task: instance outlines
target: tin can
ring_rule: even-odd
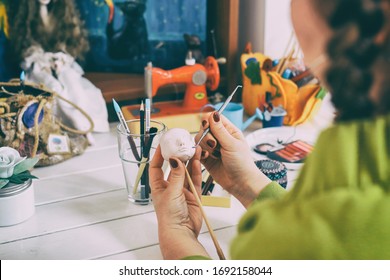
[[[35,210],[35,203],[33,183],[31,178],[22,184],[14,184],[10,183],[10,185],[1,189],[0,190],[0,226],[9,226],[21,223],[29,218],[34,214]]]

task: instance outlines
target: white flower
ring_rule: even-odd
[[[0,178],[8,178],[12,176],[14,171],[15,166],[26,159],[26,157],[21,157],[18,151],[12,148],[8,147],[1,147],[0,150]]]

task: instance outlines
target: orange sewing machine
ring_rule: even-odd
[[[200,127],[200,113],[203,106],[208,104],[207,89],[211,90],[215,90],[219,87],[220,75],[219,68],[217,60],[210,56],[206,58],[204,65],[195,63],[177,68],[172,70],[165,70],[148,65],[145,69],[145,87],[147,95],[150,99],[156,95],[160,87],[170,84],[185,84],[186,88],[185,91],[184,100],[166,102],[152,103],[151,114],[151,119],[158,120],[162,122],[169,128],[177,127],[184,128],[191,132],[197,132]],[[130,119],[139,118],[139,105],[122,106],[122,111],[125,119]]]

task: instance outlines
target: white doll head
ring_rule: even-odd
[[[165,132],[161,138],[160,141],[161,152],[164,159],[167,160],[172,157],[177,157],[183,162],[187,161],[193,157],[195,153],[195,143],[193,138],[187,130],[180,128],[173,128]]]

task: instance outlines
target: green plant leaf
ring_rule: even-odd
[[[6,186],[9,182],[9,180],[7,179],[0,179],[0,189]]]
[[[262,83],[260,71],[260,63],[258,62],[251,62],[244,71],[245,75],[251,80],[251,84],[260,84]]]
[[[34,167],[34,165],[40,160],[37,158],[28,158],[23,161],[19,163],[14,167],[14,171],[13,173],[14,175],[19,174],[25,171],[29,170]]]
[[[33,175],[31,175],[29,171],[24,171],[24,172],[17,174],[15,174],[9,178],[9,180],[11,183],[20,184],[24,183],[26,181],[31,178],[32,179],[37,179],[37,177]]]
[[[276,93],[274,97],[272,99],[281,97],[283,96],[279,93]]]

